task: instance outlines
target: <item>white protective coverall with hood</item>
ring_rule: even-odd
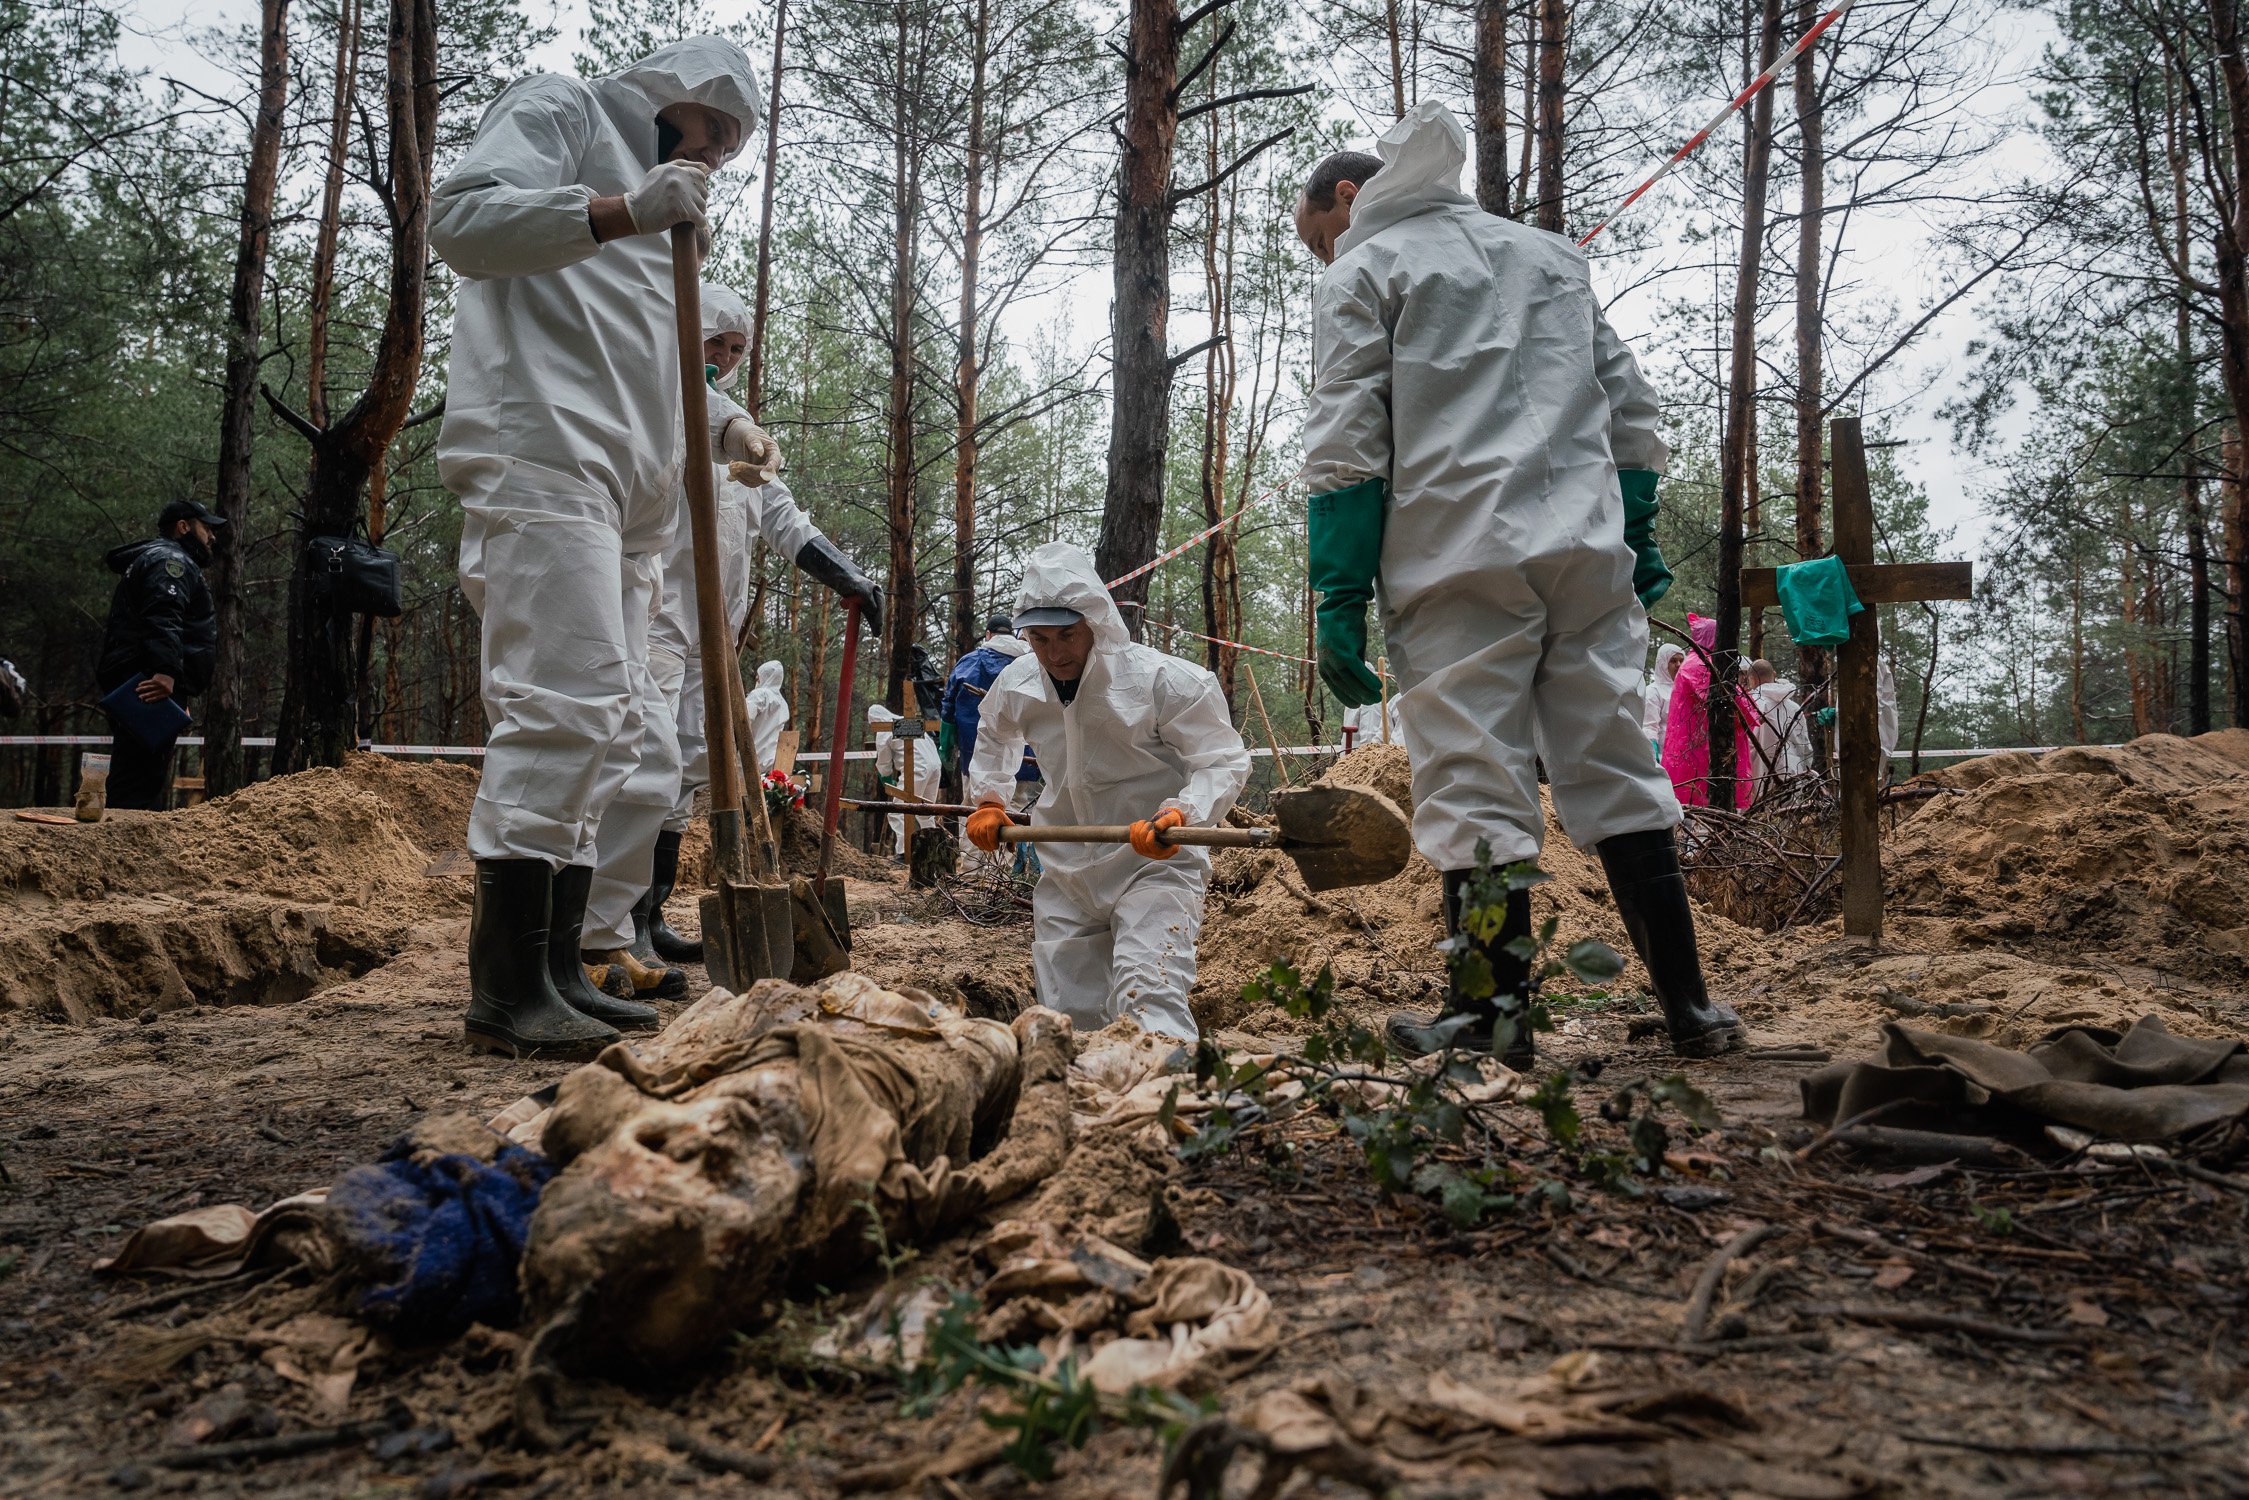
[[[1459,186],[1466,145],[1460,123],[1440,105],[1422,103],[1380,138],[1381,170],[1359,191],[1315,298],[1315,381],[1306,424],[1305,485],[1314,496],[1377,478],[1389,487],[1376,590],[1413,774],[1416,846],[1439,871],[1471,868],[1480,839],[1500,864],[1536,857],[1544,829],[1533,753],[1544,759],[1558,816],[1577,845],[1678,824],[1679,805],[1641,730],[1641,681],[1648,627],[1633,586],[1635,555],[1624,542],[1619,467],[1661,471],[1668,460],[1657,397],[1600,311],[1584,254],[1559,235],[1483,212]]]
[[[1794,698],[1795,686],[1790,680],[1777,678],[1750,689],[1760,720],[1751,730],[1756,748],[1754,764],[1760,798],[1782,781],[1811,769],[1811,745],[1804,706]]]
[[[938,798],[942,770],[936,739],[925,733],[916,740],[911,785],[906,785],[904,743],[892,730],[901,717],[885,705],[875,704],[868,711],[868,722],[875,730],[874,769],[898,797],[928,803]],[[903,814],[890,814],[888,821],[895,849],[900,856],[907,853],[906,820]],[[917,828],[933,826],[936,820],[926,817],[917,819]]]
[[[782,690],[785,677],[785,667],[778,660],[769,660],[758,666],[755,685],[746,694],[746,712],[761,774],[769,774],[775,767],[780,738],[791,717],[788,701]]]
[[[1000,672],[982,700],[975,754],[966,776],[968,802],[1009,802],[1025,744],[1037,754],[1045,789],[1031,813],[1033,824],[1124,824],[1176,807],[1192,827],[1221,823],[1246,783],[1251,761],[1214,677],[1202,668],[1129,640],[1123,620],[1085,550],[1051,542],[1032,553],[1019,594],[1018,610],[1064,607],[1083,614],[1096,639],[1068,705],[1034,655],[1024,654]],[[1045,871],[1035,890],[1033,956],[1039,999],[1090,1031],[1127,1016],[1147,1030],[1191,1041],[1199,1034],[1189,1004],[1209,869],[1208,851],[1187,846],[1165,860],[1147,859],[1127,845],[1047,844],[1038,847]]]
[[[683,442],[668,233],[640,234],[597,244],[587,212],[592,199],[631,192],[658,163],[658,111],[674,103],[700,103],[737,119],[745,147],[759,125],[761,88],[750,61],[732,41],[706,35],[671,44],[615,74],[591,80],[540,73],[513,82],[488,109],[463,160],[433,192],[430,245],[461,276],[446,413],[436,449],[442,478],[464,505],[460,584],[483,620],[482,687],[491,733],[468,841],[476,859],[542,858],[552,866],[592,863],[603,812],[622,795],[670,803],[676,795],[677,761],[647,722],[646,635],[675,522]]]
[[[709,783],[704,723],[697,587],[691,533],[683,515],[664,560],[663,602],[650,634],[651,667],[675,718],[682,774],[677,797],[663,824],[666,829],[684,830],[691,820],[695,795]],[[720,551],[718,571],[731,638],[738,638],[747,615],[753,536],[762,536],[772,552],[793,559],[820,530],[780,478],[755,488],[734,482],[725,464],[717,464],[715,477]],[[748,310],[733,291],[705,282],[703,290],[705,337],[751,332]],[[731,388],[741,373],[741,365],[722,382],[722,391]],[[771,770],[769,753],[760,748],[760,770]]]
[[[1642,733],[1659,752],[1667,723],[1670,702],[1678,668],[1684,659],[1684,647],[1668,643],[1658,648],[1652,673],[1644,689],[1644,705],[1642,717]]]

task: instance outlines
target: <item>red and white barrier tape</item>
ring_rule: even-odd
[[[1151,621],[1147,623],[1158,628],[1239,650],[1247,651],[1301,664],[1311,665],[1316,664],[1313,659],[1222,638],[1206,635],[1169,622]]]
[[[1282,484],[1247,500],[1234,512],[1145,564],[1107,583],[1105,587],[1111,591],[1141,577],[1199,545],[1239,519],[1251,508],[1290,487]]]
[[[1665,177],[1741,107],[1772,82],[1779,72],[1809,48],[1849,10],[1855,0],[1844,0],[1823,16],[1766,70],[1739,92],[1705,127],[1695,134],[1650,176],[1628,194],[1608,216],[1576,243],[1583,248]]]

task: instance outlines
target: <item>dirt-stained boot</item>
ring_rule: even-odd
[[[1509,892],[1506,919],[1500,932],[1490,942],[1475,945],[1490,965],[1495,984],[1492,998],[1478,1000],[1462,995],[1450,980],[1443,1010],[1435,1017],[1404,1011],[1393,1013],[1385,1024],[1385,1041],[1393,1051],[1408,1057],[1421,1057],[1439,1049],[1441,1039],[1432,1028],[1447,1018],[1465,1014],[1473,1018],[1454,1038],[1454,1046],[1467,1050],[1492,1051],[1500,996],[1515,995],[1527,1000],[1531,983],[1528,962],[1506,950],[1510,943],[1531,934],[1531,915],[1528,889]],[[1443,878],[1443,905],[1447,938],[1455,937],[1460,931],[1460,904],[1473,870],[1445,871]],[[1518,1025],[1501,1061],[1520,1071],[1535,1059],[1535,1043],[1527,1019]]]
[[[547,960],[553,984],[569,1007],[619,1030],[655,1029],[662,1018],[652,1007],[602,993],[580,960],[580,940],[594,871],[591,866],[569,865],[555,871]]]
[[[679,999],[687,993],[687,977],[684,971],[659,964],[644,964],[629,948],[586,950],[580,956],[591,975],[604,970],[613,978],[621,980],[624,997],[636,999]],[[596,977],[595,982],[606,994],[619,995],[620,989]]]
[[[655,964],[659,962],[654,950],[651,926],[655,909],[655,893],[652,887],[629,911],[632,928],[632,940],[627,948],[642,964]]]
[[[552,876],[543,859],[489,859],[476,861],[477,883],[469,946],[471,997],[463,1034],[470,1047],[522,1057],[589,1058],[618,1038],[615,1029],[570,1007],[553,985],[548,962]]]
[[[652,949],[656,957],[673,964],[704,961],[704,942],[700,939],[687,939],[674,931],[665,919],[664,906],[676,884],[682,835],[679,830],[665,829],[659,835],[656,843],[650,896],[650,924]]]
[[[1623,923],[1650,978],[1650,984],[1663,1011],[1673,1051],[1681,1057],[1708,1058],[1747,1047],[1746,1027],[1731,1008],[1709,1000],[1695,939],[1692,909],[1671,828],[1615,835],[1595,845]]]

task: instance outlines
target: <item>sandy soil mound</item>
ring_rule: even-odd
[[[1434,1002],[1443,981],[1442,960],[1432,947],[1442,936],[1440,877],[1417,852],[1401,875],[1379,885],[1315,895],[1307,891],[1285,855],[1230,849],[1213,861],[1212,898],[1199,948],[1200,971],[1192,999],[1204,1027],[1237,1026],[1270,1031],[1286,1029],[1286,1017],[1242,999],[1240,989],[1272,963],[1286,958],[1309,975],[1323,963],[1333,963],[1341,999],[1358,1009]],[[1591,937],[1608,943],[1629,960],[1622,987],[1643,989],[1646,982],[1610,898],[1598,860],[1570,843],[1549,808],[1542,866],[1552,878],[1533,893],[1534,920],[1558,919],[1557,943]],[[1698,931],[1711,984],[1719,993],[1732,994],[1739,977],[1762,962],[1762,939],[1706,909],[1698,913]],[[1409,762],[1402,747],[1375,745],[1356,750],[1332,766],[1323,779],[1333,784],[1371,787],[1405,808],[1411,807]]]
[[[2114,750],[2072,747],[2037,757],[2015,753],[1968,763],[1930,778],[1964,793],[1930,799],[1897,829],[1884,854],[1892,909],[1905,916],[1947,919],[1957,944],[2098,957],[2225,985],[2249,980],[2249,731],[2227,730],[2191,739],[2151,735]]]
[[[342,769],[320,769],[260,783],[231,796],[169,814],[116,812],[97,824],[57,827],[10,820],[0,824],[0,1010],[26,1009],[78,1019],[174,1009],[191,1003],[290,1002],[363,971],[395,952],[411,924],[466,911],[469,883],[428,875],[435,857],[461,849],[477,773],[459,766],[408,764],[355,754]]]

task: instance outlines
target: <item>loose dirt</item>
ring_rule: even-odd
[[[286,1320],[323,1306],[319,1279],[109,1282],[89,1271],[135,1225],[200,1204],[267,1202],[331,1180],[431,1113],[491,1115],[568,1067],[471,1055],[459,1043],[469,885],[462,841],[474,772],[359,759],[168,817],[120,814],[93,828],[0,827],[0,1491],[54,1497],[134,1491],[315,1494],[837,1494],[841,1476],[938,1452],[982,1426],[962,1399],[906,1416],[895,1378],[808,1357],[813,1333],[860,1317],[884,1289],[880,1271],[833,1285],[677,1388],[585,1392],[599,1415],[576,1447],[529,1453],[511,1439],[513,1332],[482,1329],[443,1349],[372,1351],[343,1418],[398,1417],[406,1434],[203,1469],[168,1467],[195,1420],[224,1417],[223,1440],[327,1428],[336,1418],[268,1352]],[[1440,1478],[1415,1477],[1408,1495],[1966,1496],[2249,1492],[2240,1415],[2249,1380],[2235,1337],[2249,1304],[2241,1191],[2150,1167],[1990,1173],[1817,1152],[1796,1111],[1802,1063],[1747,1055],[1683,1066],[1631,1024],[1649,1014],[1635,964],[1597,1004],[1562,995],[1547,1065],[1574,1068],[1589,1132],[1610,1087],[1683,1069],[1717,1104],[1721,1128],[1675,1138],[1671,1170],[1635,1197],[1588,1191],[1459,1233],[1423,1204],[1377,1192],[1353,1144],[1317,1118],[1248,1150],[1184,1163],[1138,1124],[1088,1128],[1065,1170],[1007,1213],[1099,1233],[1143,1255],[1208,1254],[1256,1276],[1285,1328],[1266,1364],[1211,1394],[1228,1415],[1299,1384],[1411,1399],[1439,1373],[1478,1388],[1562,1368],[1576,1381],[1671,1390],[1678,1415],[1627,1439],[1548,1446],[1531,1437],[1427,1439]],[[1889,830],[1891,930],[1880,950],[1844,941],[1833,924],[1768,936],[1701,915],[1711,987],[1750,1019],[1759,1041],[1868,1052],[1886,1020],[2020,1044],[2066,1021],[2118,1022],[2152,1011],[2188,1035],[2249,1035],[2239,936],[2249,871],[2249,734],[1967,764]],[[1228,852],[1217,859],[1194,1004],[1206,1027],[1277,1037],[1302,1028],[1239,990],[1270,962],[1334,963],[1352,1015],[1436,1001],[1437,875],[1418,859],[1385,886],[1311,895],[1279,857]],[[893,864],[853,853],[848,886],[861,968],[988,1015],[1007,1015],[1031,998],[1028,923],[969,924],[1005,912],[986,898],[907,891]],[[1163,1450],[1154,1433],[1106,1430],[1035,1486],[1003,1467],[932,1484],[924,1493],[1154,1496]],[[1551,828],[1536,910],[1626,951],[1597,863]],[[1761,1224],[1782,1233],[1717,1276],[1723,1330],[1748,1337],[1678,1348],[1688,1295],[1724,1243]],[[977,1284],[971,1233],[912,1250],[896,1281]],[[1403,753],[1370,746],[1328,772],[1404,801]],[[764,1480],[726,1471],[713,1452],[771,1460]],[[680,892],[670,915],[692,931],[693,890]],[[1352,1493],[1324,1478],[1297,1493]]]

